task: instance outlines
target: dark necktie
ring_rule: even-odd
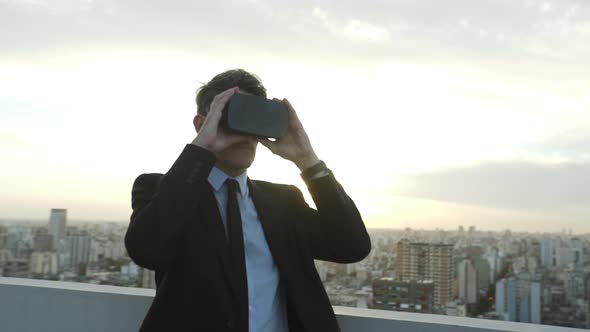
[[[245,259],[242,224],[239,207],[237,199],[237,192],[239,188],[238,181],[231,179],[227,179],[226,182],[228,189],[227,212],[227,226],[228,230],[232,269],[232,277],[237,293],[237,304],[238,326],[243,327],[239,330],[248,331],[248,298],[247,277]]]

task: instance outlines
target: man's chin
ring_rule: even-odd
[[[252,165],[253,161],[254,160],[226,160],[224,163],[228,166],[234,169],[246,169],[250,167]]]
[[[240,168],[248,168],[250,167],[252,163],[248,162],[235,162],[231,164],[232,167],[237,169]]]
[[[226,167],[236,170],[241,169],[245,169],[249,168],[252,164],[255,157],[256,151],[250,147],[246,148],[246,146],[239,147],[234,146],[229,150],[223,151],[217,155],[218,162]]]

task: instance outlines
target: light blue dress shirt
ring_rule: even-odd
[[[278,269],[274,261],[267,243],[258,214],[249,193],[246,172],[237,177],[230,177],[215,166],[209,174],[208,180],[212,187],[227,235],[227,186],[224,184],[227,178],[234,178],[239,184],[240,190],[237,198],[242,222],[247,279],[249,311],[249,332],[277,332],[288,331],[288,325],[285,300],[285,295],[279,286],[280,277]]]

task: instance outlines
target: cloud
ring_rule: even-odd
[[[469,167],[455,168],[409,175],[405,177],[406,184],[398,190],[398,194],[413,197],[445,202],[492,208],[539,211],[551,213],[559,213],[565,210],[587,210],[590,199],[590,163],[577,163],[573,162],[552,164],[548,164],[523,161],[505,161],[485,163]]]
[[[576,127],[567,129],[562,131],[557,134],[548,137],[540,141],[534,142],[523,147],[524,154],[528,154],[532,156],[538,156],[547,160],[556,160],[574,162],[585,162],[590,161],[590,138],[589,131],[590,125],[579,123]]]
[[[372,1],[360,3],[356,1],[322,2],[311,1],[279,2],[262,0],[221,2],[178,0],[174,1],[102,0],[76,2],[60,0],[0,1],[0,20],[4,23],[0,34],[0,51],[4,56],[67,52],[75,50],[99,51],[135,48],[155,50],[172,50],[219,56],[236,52],[262,54],[300,59],[353,58],[360,62],[365,61],[400,59],[413,61],[433,59],[460,62],[469,59],[511,59],[515,61],[564,61],[587,64],[590,53],[590,46],[586,42],[590,34],[590,3],[581,0],[547,1],[522,0],[510,1],[483,0],[475,2],[467,0],[454,0],[442,2],[422,1]]]
[[[352,40],[352,41],[361,40],[376,42],[384,42],[389,40],[390,38],[389,30],[387,28],[375,25],[367,22],[354,19],[350,20],[347,22],[339,22],[331,19],[325,11],[317,7],[312,10],[312,15],[318,19],[332,34],[337,35]]]

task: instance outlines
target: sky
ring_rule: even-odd
[[[133,180],[141,173],[166,172],[185,146],[196,136],[193,125],[195,89],[218,73],[231,68],[243,68],[261,77],[270,97],[288,98],[295,108],[320,159],[324,160],[359,208],[367,227],[453,229],[461,225],[491,230],[590,232],[590,23],[590,2],[583,0],[450,0],[284,1],[22,0],[0,0],[0,218],[47,219],[51,208],[68,208],[69,219],[128,221],[131,212],[130,195]],[[296,167],[259,146],[256,160],[248,172],[250,178],[296,185],[307,192]]]

